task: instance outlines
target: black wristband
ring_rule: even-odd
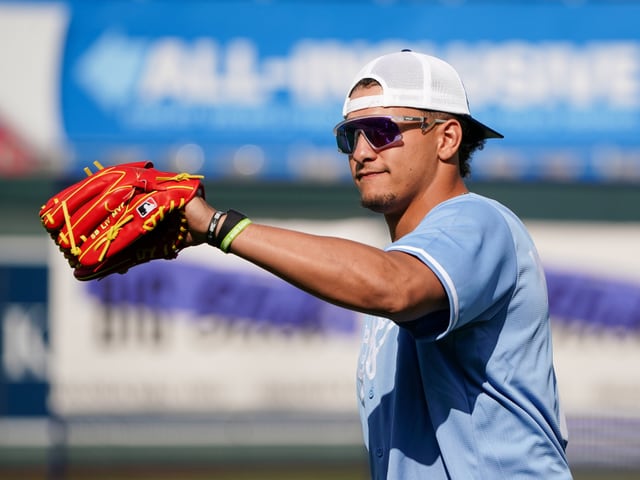
[[[215,246],[215,233],[217,229],[218,224],[221,218],[225,213],[225,212],[219,210],[214,213],[211,220],[207,231],[206,240],[209,245]]]
[[[213,245],[220,248],[222,242],[227,235],[238,223],[247,218],[246,215],[231,209],[226,212],[226,216],[224,221],[217,235],[214,234]]]

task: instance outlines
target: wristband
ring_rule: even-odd
[[[221,243],[233,228],[241,221],[247,217],[243,214],[237,211],[231,209],[226,212],[226,216],[222,224],[218,233],[214,235],[214,246],[221,248]]]
[[[218,210],[213,215],[208,228],[206,237],[206,241],[209,245],[216,246],[215,240],[216,236],[215,234],[218,225],[221,218],[226,212]]]
[[[230,245],[233,241],[246,227],[252,223],[250,219],[245,217],[237,223],[223,239],[221,242],[220,248],[224,253],[228,253]]]

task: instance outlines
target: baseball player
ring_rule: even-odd
[[[454,68],[440,59],[407,50],[378,57],[363,67],[354,80],[344,102],[343,119],[334,129],[339,150],[345,154],[363,206],[385,216],[391,243],[383,250],[345,239],[317,236],[253,222],[237,211],[221,212],[198,197],[185,206],[191,244],[207,243],[245,259],[325,300],[366,314],[357,374],[358,401],[372,479],[571,479],[565,449],[567,441],[554,370],[545,278],[534,244],[520,220],[501,203],[470,192],[464,183],[472,154],[489,139],[503,136],[471,116],[463,84]]]

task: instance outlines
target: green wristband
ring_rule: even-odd
[[[232,230],[225,236],[221,243],[220,248],[224,253],[228,253],[229,248],[234,239],[249,225],[253,222],[248,218],[244,218],[244,219],[234,226]]]
[[[215,235],[213,241],[214,246],[221,248],[222,241],[237,224],[244,219],[247,218],[244,214],[232,209],[231,209],[226,212],[226,215],[219,230]]]

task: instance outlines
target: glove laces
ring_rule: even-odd
[[[65,199],[61,203],[62,208],[65,221],[65,224],[67,228],[68,239],[71,247],[70,249],[70,253],[76,256],[79,256],[82,250],[76,245],[71,224],[71,219],[69,214],[67,204]]]
[[[99,261],[103,261],[106,255],[111,244],[116,238],[123,226],[134,218],[133,214],[129,214],[121,218],[111,227],[106,231],[103,237],[98,240],[93,248],[96,250],[102,245],[104,244],[104,246],[99,257]]]

